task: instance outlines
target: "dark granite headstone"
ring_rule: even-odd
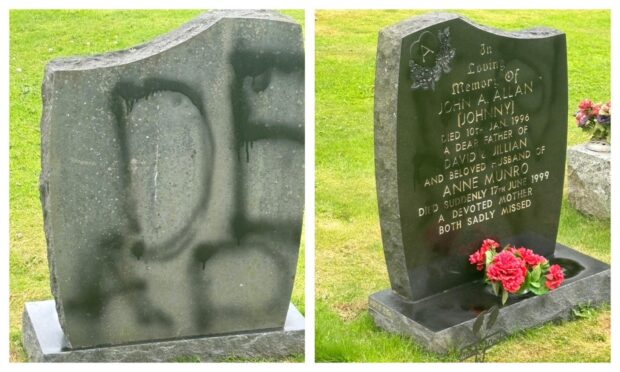
[[[483,239],[492,238],[504,245],[524,246],[554,260],[565,169],[567,118],[567,71],[565,35],[555,30],[539,28],[518,32],[505,32],[478,25],[455,14],[429,14],[405,21],[381,31],[378,44],[375,89],[375,168],[383,245],[394,298],[413,304],[409,309],[412,320],[438,332],[456,324],[473,319],[478,312],[498,301],[493,296],[484,293],[482,285],[458,294],[454,290],[481,279],[481,275],[468,261],[468,256],[479,248]],[[567,284],[576,276],[583,275],[584,270],[569,270]],[[448,302],[424,302],[447,294]],[[371,314],[378,315],[378,305],[373,313],[373,299],[371,295]]]
[[[271,11],[212,11],[145,45],[100,56],[54,60],[46,66],[43,88],[41,193],[53,293],[67,348],[74,349],[242,333],[282,331],[287,316],[295,274],[301,231],[304,194],[304,55],[301,27],[290,19]],[[296,344],[290,351],[301,352]]]

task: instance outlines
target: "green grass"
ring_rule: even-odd
[[[202,12],[197,10],[153,11],[102,11],[86,10],[54,11],[12,10],[10,14],[10,235],[10,362],[26,361],[26,357],[21,344],[21,313],[25,302],[51,298],[42,215],[38,189],[38,178],[40,171],[40,129],[41,101],[40,88],[43,76],[44,65],[53,58],[79,55],[92,55],[135,46],[174,29]],[[303,313],[304,307],[304,253],[302,249],[292,301]],[[294,18],[303,25],[305,12],[298,10],[281,11]],[[292,360],[303,360],[303,356],[296,356]]]
[[[244,363],[296,363],[304,361],[304,354],[297,354],[282,358],[242,358],[231,357],[214,360],[217,362]],[[168,360],[167,362],[176,363],[199,363],[203,361],[200,357],[193,355],[185,355],[187,356],[182,356]]]
[[[390,287],[382,249],[374,175],[373,120],[373,87],[377,33],[382,28],[425,11],[380,11],[318,11],[316,15],[316,187],[316,361],[398,362],[403,361],[456,361],[456,355],[440,356],[429,354],[409,340],[381,331],[374,326],[367,312],[368,294]],[[458,12],[478,23],[509,30],[515,30],[542,25],[562,30],[567,34],[569,79],[568,144],[572,145],[587,141],[589,137],[578,130],[569,114],[573,112],[582,98],[603,101],[610,99],[610,13],[606,11],[483,11],[465,10]],[[493,347],[488,358],[493,361],[610,361],[609,308],[591,311],[591,317],[556,325],[548,325],[514,335]],[[610,262],[610,221],[598,221],[584,217],[563,200],[558,241],[606,262]]]

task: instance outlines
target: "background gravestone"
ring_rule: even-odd
[[[213,11],[154,41],[128,50],[92,57],[55,60],[46,65],[43,91],[41,196],[55,309],[41,310],[42,304],[27,304],[24,319],[24,345],[31,358],[46,360],[161,360],[194,351],[204,358],[227,356],[277,356],[303,352],[303,318],[290,303],[302,225],[304,178],[304,57],[301,27],[290,19],[271,11]],[[56,318],[62,328],[62,345],[50,345],[54,352],[44,350],[43,317]]]
[[[567,152],[567,200],[574,208],[583,213],[601,219],[609,219],[611,215],[611,183],[610,170],[611,152],[596,152],[588,149],[585,144],[579,144],[569,148]]]
[[[370,312],[378,326],[409,335],[436,351],[465,347],[474,340],[468,331],[476,314],[500,301],[484,289],[480,274],[468,261],[468,256],[480,247],[482,240],[492,238],[505,245],[525,246],[565,267],[567,280],[562,288],[540,298],[530,297],[511,300],[500,316],[499,328],[507,333],[570,314],[570,308],[580,302],[609,301],[609,267],[556,243],[563,186],[566,150],[567,80],[565,35],[557,31],[541,28],[518,32],[506,32],[483,27],[453,14],[430,14],[408,20],[381,31],[378,43],[375,88],[375,166],[383,245],[392,288],[370,296]],[[580,293],[588,288],[589,279],[601,290],[596,293]]]

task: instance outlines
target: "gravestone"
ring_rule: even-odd
[[[600,219],[609,219],[611,215],[611,177],[610,172],[611,152],[598,152],[588,149],[585,144],[579,144],[569,148],[567,152],[567,201],[576,209],[582,213]]]
[[[485,290],[481,274],[468,261],[468,256],[478,249],[484,239],[491,238],[505,245],[525,246],[563,266],[567,278],[562,287],[544,296],[512,298],[502,310],[496,327],[505,334],[571,315],[571,308],[580,303],[609,302],[609,266],[556,243],[562,196],[566,153],[567,87],[566,47],[565,35],[555,30],[540,28],[517,32],[506,32],[478,25],[458,15],[435,13],[410,19],[382,30],[378,42],[375,88],[375,168],[383,246],[392,288],[370,295],[369,312],[379,327],[413,337],[429,349],[439,352],[465,348],[475,341],[470,329],[477,314],[499,302],[498,298]]]
[[[298,257],[304,200],[304,53],[300,24],[273,11],[211,11],[144,45],[99,56],[53,60],[46,66],[43,88],[41,197],[54,301],[27,304],[24,316],[24,346],[32,360],[42,361],[162,361],[191,354],[207,360],[229,357],[276,357],[303,353],[304,319],[290,302]]]

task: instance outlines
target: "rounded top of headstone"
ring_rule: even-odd
[[[545,38],[562,34],[564,32],[550,28],[541,26],[517,31],[508,31],[478,24],[463,16],[457,14],[444,12],[433,12],[410,18],[391,26],[382,29],[379,33],[399,35],[403,37],[410,34],[426,28],[433,25],[458,19],[474,27],[489,33],[492,33],[496,35],[514,38],[526,38],[530,39],[537,38]]]
[[[285,22],[300,27],[295,20],[290,17],[271,10],[254,10],[234,9],[232,10],[217,10],[206,12],[168,33],[147,42],[131,48],[87,57],[72,57],[55,59],[49,62],[45,68],[46,75],[58,71],[66,71],[85,70],[123,65],[143,59],[176,46],[188,40],[225,19],[246,19],[267,20],[277,22]]]

